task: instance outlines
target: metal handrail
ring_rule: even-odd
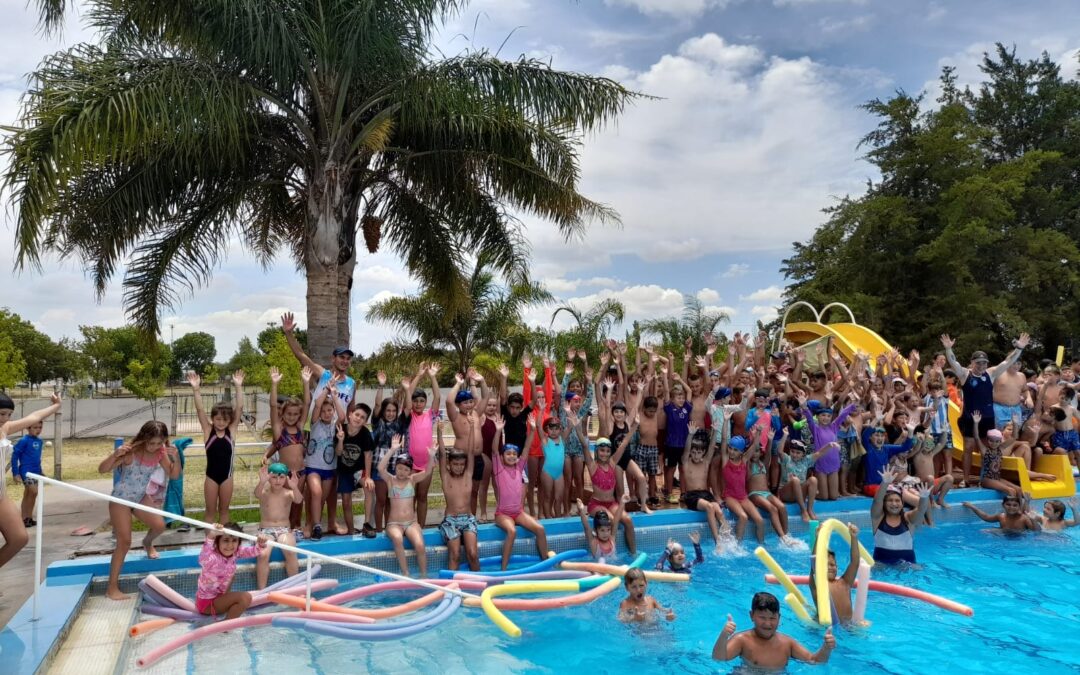
[[[786,308],[782,319],[780,328],[774,341],[773,351],[778,350],[784,331],[790,312],[799,306],[805,306],[812,312],[815,318],[815,322],[820,322],[820,314],[813,305],[808,302],[799,300],[792,303]]]
[[[39,620],[38,605],[39,589],[41,582],[42,535],[44,527],[45,484],[61,486],[97,499],[119,504],[127,507],[183,522],[200,528],[213,530],[248,541],[258,541],[256,536],[242,532],[230,530],[218,530],[208,523],[111,496],[83,487],[37,474],[29,471],[26,476],[39,482],[36,510],[37,522],[36,532],[35,575],[33,601],[33,620]],[[421,580],[360,564],[333,556],[268,540],[265,545],[286,551],[306,556],[308,578],[307,579],[306,602],[309,611],[311,600],[311,559],[316,558],[375,575],[379,575],[466,598],[477,598],[474,595],[457,589],[440,586]]]
[[[833,307],[839,307],[846,311],[852,324],[858,325],[858,324],[851,309],[846,304],[839,302],[832,302],[824,307],[819,313],[819,317],[818,321],[820,324],[821,319],[825,317],[828,310]]]

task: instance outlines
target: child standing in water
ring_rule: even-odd
[[[240,547],[240,538],[224,533],[223,530],[239,531],[239,526],[234,523],[228,523],[224,526],[216,522],[213,529],[208,532],[198,559],[202,570],[198,579],[198,586],[196,594],[196,607],[200,614],[216,617],[223,613],[225,619],[235,619],[248,609],[252,600],[252,594],[248,592],[234,592],[230,591],[238,559],[256,558],[266,545],[267,538],[260,534],[257,538],[257,545]]]
[[[163,422],[151,421],[145,423],[130,444],[126,443],[117,448],[98,465],[99,473],[109,474],[119,467],[119,478],[114,484],[112,496],[131,502],[140,503],[145,499],[152,475],[159,467],[171,478],[178,478],[180,474],[180,462],[176,449],[168,444],[168,429]],[[162,517],[115,503],[109,503],[110,520],[116,542],[110,565],[109,579],[106,594],[112,600],[122,600],[128,597],[119,590],[119,576],[126,555],[131,546],[131,523],[133,514],[150,528],[143,540],[143,546],[148,558],[155,559],[159,556],[153,545],[153,540],[165,530],[165,524]]]
[[[778,599],[770,593],[760,592],[753,596],[750,613],[754,628],[736,634],[737,626],[729,613],[724,628],[714,644],[712,655],[714,660],[725,661],[740,657],[751,667],[776,671],[784,670],[791,659],[817,665],[827,662],[836,644],[831,627],[825,630],[823,646],[813,654],[797,641],[777,631],[780,620],[780,607]]]
[[[835,551],[828,550],[828,560],[827,571],[830,595],[829,600],[834,608],[838,620],[842,622],[851,622],[853,615],[853,609],[851,599],[851,591],[854,586],[860,563],[860,551],[858,539],[858,528],[852,523],[848,523],[847,527],[851,538],[850,555],[849,563],[843,574],[838,576],[838,566]],[[816,566],[812,562],[811,566],[809,587],[815,604],[819,602],[816,593],[816,585],[814,581]]]
[[[290,523],[290,512],[292,507],[302,503],[303,497],[298,484],[298,478],[290,473],[285,463],[276,462],[261,469],[259,482],[256,487],[254,493],[260,504],[260,514],[259,533],[270,541],[296,546]],[[268,583],[271,547],[266,547],[261,550],[256,563],[257,589],[263,589]],[[298,573],[298,559],[295,553],[284,551],[286,575],[292,576]]]
[[[1058,532],[1080,524],[1080,514],[1078,510],[1079,503],[1075,497],[1066,502],[1072,511],[1073,517],[1071,521],[1065,520],[1066,510],[1066,504],[1058,500],[1049,500],[1044,503],[1043,513],[1040,517],[1041,528],[1045,531],[1051,531]]]
[[[1015,495],[1007,494],[1002,502],[1002,512],[992,515],[983,511],[969,502],[964,502],[962,506],[969,509],[982,520],[986,522],[997,523],[1002,530],[1013,532],[1035,531],[1039,529],[1034,519],[1026,513],[1026,494],[1024,500]]]
[[[198,373],[188,372],[187,379],[192,388],[194,404],[203,434],[206,460],[206,468],[204,481],[205,517],[209,522],[229,522],[229,511],[233,490],[233,469],[235,449],[235,437],[243,409],[243,385],[245,373],[238,369],[231,378],[235,389],[233,404],[223,401],[215,403],[208,418],[204,410],[200,388],[201,378]]]
[[[666,547],[655,567],[656,570],[690,574],[694,566],[704,562],[704,556],[700,544],[701,534],[695,530],[688,534],[694,549],[695,555],[694,561],[689,561],[682,545],[674,539],[669,539]]]
[[[496,502],[495,524],[506,533],[502,553],[501,570],[507,570],[516,535],[516,526],[520,525],[534,534],[539,555],[543,559],[547,557],[548,550],[545,530],[538,520],[523,511],[524,485],[527,478],[520,457],[521,449],[513,445],[501,445],[500,455],[495,461],[493,467],[493,477],[496,488]]]
[[[630,568],[625,574],[623,582],[629,596],[621,602],[617,618],[621,621],[628,622],[651,622],[655,620],[656,613],[663,613],[667,621],[674,621],[676,617],[672,608],[665,608],[652,596],[646,595],[648,584],[644,571],[637,568]]]
[[[379,476],[389,485],[389,510],[385,533],[393,544],[395,552],[402,574],[408,577],[409,571],[403,541],[406,537],[414,548],[421,578],[427,576],[426,561],[426,553],[421,525],[418,521],[415,503],[415,492],[419,484],[430,479],[436,451],[436,446],[429,446],[428,459],[423,470],[413,473],[412,452],[401,452],[403,439],[399,436],[394,438],[390,452],[381,458],[378,469]],[[396,462],[394,474],[388,473],[388,466],[392,456]]]

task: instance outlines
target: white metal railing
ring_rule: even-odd
[[[100,500],[119,504],[124,506],[186,523],[202,529],[214,529],[211,524],[111,496],[73,484],[29,472],[26,476],[39,482],[36,509],[36,529],[35,576],[33,598],[33,620],[39,620],[39,589],[42,577],[42,542],[44,523],[45,484],[60,486]],[[267,541],[265,545],[306,557],[307,573],[306,598],[306,607],[310,612],[311,600],[311,559],[324,560],[370,574],[384,576],[426,588],[467,598],[476,596],[457,589],[440,586],[421,580],[367,566],[337,557],[284,544],[274,541]],[[223,530],[222,533],[249,541],[257,541],[257,536],[233,530]]]

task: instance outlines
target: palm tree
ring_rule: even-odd
[[[450,305],[466,302],[463,251],[486,250],[495,269],[509,271],[521,262],[522,241],[513,210],[551,219],[565,236],[579,234],[590,219],[615,220],[615,212],[578,194],[580,136],[612,121],[635,95],[609,79],[557,71],[534,59],[503,61],[481,50],[441,60],[431,58],[430,36],[442,20],[463,10],[468,0],[180,0],[88,0],[83,11],[100,36],[100,44],[82,44],[47,57],[32,76],[19,124],[9,129],[4,151],[11,161],[2,185],[12,191],[17,209],[17,265],[36,266],[48,250],[83,260],[100,296],[119,268],[124,268],[124,301],[131,318],[147,332],[157,332],[162,309],[175,306],[183,292],[207,282],[233,239],[240,239],[267,267],[280,252],[288,253],[306,276],[310,352],[319,359],[350,336],[350,293],[360,231],[369,252],[389,245],[413,275]],[[44,30],[56,31],[72,3],[67,0],[36,0]]]
[[[567,313],[574,321],[574,326],[568,330],[560,331],[542,331],[537,334],[535,342],[537,348],[546,353],[561,355],[569,348],[584,349],[593,363],[598,359],[602,340],[609,335],[613,328],[624,320],[625,309],[622,303],[613,299],[605,299],[585,311],[571,304],[560,306],[553,313],[551,319],[552,324],[561,313]]]
[[[410,338],[397,342],[394,346],[396,352],[413,356],[437,356],[447,353],[452,357],[459,372],[466,372],[478,350],[501,350],[511,353],[511,362],[520,358],[521,341],[517,338],[525,328],[521,314],[526,307],[550,302],[553,298],[542,286],[519,274],[505,286],[500,285],[493,270],[494,262],[484,253],[477,260],[469,278],[465,302],[449,307],[443,302],[441,293],[430,287],[424,288],[415,296],[389,298],[372,306],[367,315],[367,320],[385,322]]]
[[[695,296],[683,294],[683,311],[681,317],[673,317],[643,321],[640,327],[642,332],[659,336],[664,350],[680,353],[689,337],[692,341],[693,353],[697,355],[705,354],[706,346],[703,337],[705,333],[714,333],[718,325],[729,320],[729,316],[722,312],[708,312],[704,304]],[[724,338],[720,334],[717,341],[723,346]]]

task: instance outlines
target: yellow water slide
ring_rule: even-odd
[[[866,353],[873,359],[890,351],[892,347],[876,332],[856,323],[853,316],[851,323],[837,323],[823,324],[818,321],[787,323],[785,313],[784,336],[792,344],[803,345],[826,337],[850,363],[858,352]],[[1004,457],[1002,466],[1007,478],[1012,479],[1036,499],[1066,497],[1076,494],[1076,487],[1068,457],[1063,455],[1046,455],[1037,460],[1034,467],[1035,471],[1056,476],[1054,481],[1032,481],[1026,467],[1020,459],[1013,457]],[[963,439],[958,427],[960,409],[950,401],[949,417],[955,447],[954,456],[959,461],[962,457]],[[981,466],[980,454],[975,453],[973,457],[973,467]],[[814,312],[819,317],[825,313],[827,307],[820,313]]]

